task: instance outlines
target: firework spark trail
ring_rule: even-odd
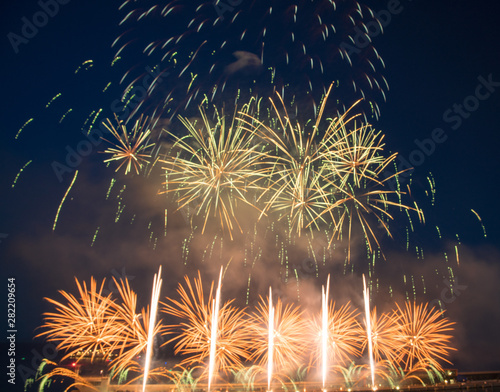
[[[18,179],[21,174],[26,168],[28,165],[32,163],[32,160],[29,160],[19,171],[15,177],[15,178],[11,186],[13,189],[17,183]]]
[[[155,274],[153,282],[152,294],[151,303],[151,307],[148,330],[146,349],[146,357],[144,368],[143,380],[143,384],[142,391],[145,392],[147,383],[150,366],[152,352],[153,338],[155,335],[155,326],[158,304],[162,282],[161,275],[162,267],[160,266],[157,274]]]
[[[28,124],[29,124],[35,119],[31,118],[30,119],[26,121],[18,131],[16,135],[15,134],[15,139],[17,140],[20,134]]]
[[[120,9],[124,16],[120,23],[126,30],[113,43],[117,56],[131,57],[134,63],[157,60],[162,65],[148,91],[148,99],[157,117],[164,112],[173,118],[180,110],[187,110],[207,97],[213,102],[233,103],[241,95],[245,97],[268,98],[273,90],[280,91],[294,107],[315,111],[328,86],[333,82],[339,93],[333,108],[341,111],[358,99],[365,98],[362,112],[371,117],[379,117],[378,100],[384,99],[389,86],[379,71],[386,66],[369,38],[367,23],[380,24],[371,8],[354,0],[339,2],[317,1],[313,8],[308,1],[298,0],[291,7],[288,3],[256,1],[238,4],[230,15],[224,15],[232,8],[223,3],[207,1],[180,4],[174,0],[163,5],[143,1],[134,2],[124,1]],[[129,88],[146,74],[142,70],[139,76],[135,70],[144,68],[136,66],[126,72],[121,82],[130,79]],[[344,46],[360,33],[367,44],[356,48],[355,56]],[[161,20],[162,34],[158,37],[157,22]],[[165,92],[164,85],[174,86]]]
[[[473,209],[471,209],[471,212],[476,216],[478,220],[481,225],[483,232],[484,239],[485,238],[487,238],[487,235],[486,230],[481,218],[477,212]]]
[[[73,178],[66,192],[63,197],[59,206],[57,210],[53,225],[52,230],[55,231],[59,215],[60,212],[63,204],[73,185],[74,184],[78,174],[78,170],[76,170]]]
[[[365,277],[363,274],[363,291],[365,310],[365,317],[366,331],[368,342],[368,350],[370,367],[371,375],[371,386],[374,391],[376,389],[375,382],[375,367],[373,355],[372,332],[371,328],[370,309],[370,301],[368,289],[366,283]]]
[[[223,268],[221,267],[218,284],[215,297],[212,302],[212,316],[210,330],[210,345],[208,377],[208,391],[210,391],[213,376],[216,369],[217,363],[216,353],[219,321],[218,317],[219,313],[220,305],[221,288]]]
[[[125,174],[128,174],[133,166],[138,175],[144,164],[150,164],[147,158],[151,158],[150,154],[147,150],[155,145],[152,143],[148,143],[148,139],[151,133],[150,124],[147,118],[139,118],[135,123],[132,132],[129,134],[124,123],[115,115],[116,120],[118,127],[121,131],[121,135],[113,125],[109,119],[103,124],[116,139],[118,143],[116,144],[104,138],[102,139],[115,147],[106,149],[103,153],[112,154],[111,158],[105,160],[104,162],[118,161],[123,160],[116,170],[117,172],[125,164]]]

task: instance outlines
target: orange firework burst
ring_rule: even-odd
[[[364,332],[356,319],[359,313],[348,303],[338,308],[335,307],[335,302],[330,302],[328,313],[328,333],[327,342],[328,362],[330,368],[340,365],[344,365],[351,362],[353,358],[361,354],[361,349],[362,336]],[[310,358],[310,363],[313,364],[321,360],[321,332],[322,334],[321,319],[316,316],[311,322],[311,330],[313,331],[315,338],[314,348],[311,353]]]
[[[371,313],[371,324],[373,352],[375,361],[378,363],[384,360],[393,363],[397,356],[397,354],[400,349],[400,341],[397,339],[401,332],[401,327],[399,321],[399,315],[394,313],[390,315],[384,313],[379,317],[377,317],[377,311],[375,306]],[[362,352],[366,349],[368,342],[366,334],[362,334],[365,338],[362,347]]]
[[[394,311],[396,319],[399,324],[400,332],[396,337],[399,343],[400,349],[398,356],[396,360],[402,364],[405,370],[411,369],[417,364],[424,364],[442,371],[442,367],[437,360],[441,360],[450,363],[447,357],[449,352],[456,349],[449,345],[452,336],[447,333],[453,331],[454,322],[450,322],[447,318],[443,317],[444,312],[433,308],[429,309],[427,304],[419,304],[407,302],[404,310],[396,303],[397,309]]]
[[[36,336],[46,336],[48,341],[57,342],[57,349],[67,352],[63,359],[72,356],[82,357],[90,352],[92,360],[97,356],[101,356],[108,359],[115,349],[115,338],[119,330],[113,306],[114,304],[110,294],[106,296],[102,295],[104,280],[98,289],[95,279],[91,278],[90,287],[83,281],[83,285],[75,278],[80,296],[78,298],[71,294],[64,291],[59,291],[67,301],[67,305],[49,298],[44,298],[56,307],[56,312],[44,313],[44,324],[40,327],[46,330]]]
[[[84,281],[82,285],[76,278],[75,280],[80,294],[78,298],[64,291],[59,291],[69,303],[65,304],[48,298],[45,299],[56,307],[56,312],[44,313],[44,324],[40,327],[47,330],[37,336],[47,336],[47,340],[57,342],[57,349],[67,351],[63,359],[74,356],[78,359],[90,355],[92,361],[97,357],[112,359],[111,366],[115,366],[117,373],[126,369],[141,369],[136,359],[145,349],[148,336],[149,310],[142,309],[140,313],[136,313],[137,295],[131,290],[127,280],[116,282],[122,302],[118,303],[112,297],[111,293],[106,296],[102,295],[105,279],[98,288],[95,279],[91,278],[89,289]],[[162,327],[161,320],[155,324],[153,335],[157,334]]]
[[[188,276],[185,277],[185,287],[180,284],[177,290],[181,300],[167,299],[168,303],[162,303],[162,312],[178,317],[183,320],[177,324],[167,326],[164,330],[165,334],[177,333],[168,343],[177,341],[174,353],[186,355],[179,366],[190,366],[202,364],[209,357],[212,332],[212,308],[214,283],[212,282],[207,303],[205,300],[200,272],[198,272],[198,277],[194,279],[194,286]],[[249,356],[249,335],[246,327],[247,321],[245,309],[238,309],[231,306],[232,300],[224,303],[219,310],[216,338],[216,368],[227,373],[232,370],[238,369]]]
[[[273,366],[278,373],[283,373],[294,368],[298,368],[301,364],[307,347],[307,326],[302,317],[303,314],[299,307],[291,304],[284,306],[279,298],[274,309],[273,351],[272,355],[273,361]],[[252,354],[250,359],[257,362],[260,366],[264,366],[268,363],[269,353],[269,308],[268,299],[261,299],[256,309],[250,316],[250,323],[249,328],[252,335]]]
[[[117,171],[125,164],[125,174],[129,174],[133,165],[137,175],[144,164],[149,164],[148,158],[152,156],[146,151],[155,144],[153,143],[148,144],[148,138],[151,132],[149,128],[150,125],[147,118],[139,118],[135,123],[132,132],[129,133],[124,123],[115,116],[118,125],[116,129],[109,119],[104,125],[116,139],[118,143],[114,143],[104,138],[102,139],[114,146],[105,150],[104,153],[112,154],[111,158],[105,160],[104,162],[119,161],[123,160],[116,170]]]
[[[121,297],[122,303],[114,303],[113,307],[116,317],[116,323],[120,326],[119,334],[114,337],[117,356],[110,364],[114,366],[117,373],[126,369],[139,369],[141,368],[136,359],[145,351],[148,340],[148,332],[150,319],[149,315],[150,309],[143,309],[137,314],[137,294],[131,290],[127,279],[118,281],[114,279],[117,288]],[[163,329],[161,319],[155,323],[152,333],[154,337],[157,334]]]

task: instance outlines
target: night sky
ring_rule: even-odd
[[[57,208],[74,174],[65,173],[61,182],[52,169],[53,161],[64,162],[68,146],[76,146],[84,137],[79,128],[92,109],[102,107],[109,112],[110,103],[120,95],[119,81],[124,71],[134,65],[130,57],[113,69],[109,66],[115,51],[110,45],[123,30],[118,24],[123,14],[117,11],[120,2],[72,1],[65,3],[32,38],[14,48],[7,37],[10,32],[20,34],[24,17],[30,18],[41,9],[36,1],[7,2],[0,6],[2,46],[1,51],[2,120],[0,127],[2,158],[0,225],[0,249],[3,283],[9,276],[17,279],[17,341],[31,341],[42,321],[41,313],[49,309],[42,297],[58,298],[57,290],[75,291],[73,276],[83,279],[128,276],[144,307],[148,303],[153,274],[161,263],[165,271],[163,295],[174,294],[177,280],[200,267],[210,279],[215,278],[221,261],[201,261],[203,246],[192,245],[191,254],[196,261],[186,265],[180,256],[180,244],[185,236],[184,229],[172,230],[155,249],[146,228],[148,221],[161,222],[164,207],[155,191],[160,181],[116,174],[120,184],[126,184],[129,199],[122,222],[114,223],[117,205],[105,199],[106,189],[115,172],[102,163],[104,144],[100,145],[78,164],[79,174],[75,185],[62,208],[56,230],[52,230]],[[392,288],[404,295],[401,273],[431,274],[435,264],[443,265],[442,252],[448,252],[460,288],[457,296],[447,304],[447,314],[456,324],[456,346],[459,350],[453,356],[454,366],[462,370],[500,369],[498,330],[500,326],[500,204],[498,200],[498,164],[500,93],[499,5],[493,0],[437,0],[400,0],[398,10],[385,25],[384,33],[371,37],[387,68],[382,71],[390,87],[386,102],[379,102],[382,116],[375,126],[384,132],[387,150],[400,153],[399,163],[410,162],[413,167],[412,182],[417,196],[428,188],[428,177],[431,172],[436,184],[435,206],[422,202],[428,220],[418,235],[426,260],[418,262],[403,254],[397,245],[387,253],[387,261],[382,268],[386,279],[394,281]],[[360,275],[348,278],[333,275],[333,295],[356,302],[361,295]],[[255,272],[253,291],[262,295],[273,273]],[[246,291],[246,274],[227,283],[227,291],[242,296]],[[431,301],[447,287],[441,280],[426,295],[417,292],[419,299]],[[304,288],[303,298],[309,291],[317,294],[323,281],[317,278]],[[227,240],[224,245],[231,257],[241,255],[237,245]],[[369,1],[372,10],[387,10],[390,1]],[[75,72],[79,65],[90,58],[95,63],[91,70]],[[134,225],[127,224],[129,208],[138,213]],[[460,266],[456,266],[454,250],[459,234]],[[383,308],[389,300],[381,295],[374,302]],[[486,230],[486,239],[480,223],[470,209],[479,213]],[[48,109],[44,105],[58,93],[62,94]],[[442,240],[435,240],[435,225],[441,228]],[[31,159],[29,164],[13,185],[17,173]],[[15,138],[23,124],[30,119],[34,120]],[[110,80],[112,84],[106,95],[101,92]],[[73,109],[62,122],[58,121],[69,108]],[[395,241],[405,241],[404,235],[395,234]],[[93,236],[98,226],[99,234],[93,244]],[[434,136],[439,143],[427,143]]]

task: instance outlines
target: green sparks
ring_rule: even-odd
[[[20,134],[28,124],[29,124],[35,119],[31,118],[30,119],[26,121],[18,131],[15,137],[16,141],[17,140]]]
[[[59,93],[53,97],[46,105],[45,108],[48,108],[53,102],[54,101],[62,95],[63,94]]]
[[[29,160],[19,171],[16,176],[12,184],[12,188],[14,188],[17,183],[19,177],[24,170],[32,161],[33,160]]]
[[[63,123],[62,122],[71,111],[72,113],[73,109],[71,108],[67,110],[60,119],[59,122],[59,123]]]
[[[74,184],[78,174],[78,169],[77,171],[76,169],[75,174],[68,188],[65,193],[57,210],[53,226],[52,230],[55,231],[55,230],[58,220],[59,215],[63,204],[73,185]]]
[[[471,211],[477,218],[481,225],[483,232],[484,239],[485,238],[487,238],[487,234],[485,228],[485,227],[480,216],[479,215],[475,210],[471,209]]]

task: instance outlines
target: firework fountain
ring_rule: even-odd
[[[365,310],[365,317],[366,329],[368,345],[368,351],[370,367],[371,375],[371,381],[372,389],[374,390],[376,389],[375,382],[375,368],[373,354],[372,333],[370,311],[370,301],[368,288],[366,282],[365,275],[363,275],[363,291]]]
[[[161,274],[162,269],[160,265],[159,269],[158,274],[155,274],[153,282],[150,317],[149,321],[148,332],[148,338],[146,352],[144,371],[142,392],[145,392],[147,383],[148,375],[151,359],[153,341],[156,318],[158,307],[158,302],[162,283]]]
[[[210,350],[209,363],[208,386],[208,390],[210,390],[211,385],[216,365],[216,347],[217,343],[218,321],[218,316],[220,305],[221,284],[222,280],[222,274],[223,270],[221,266],[218,285],[215,298],[212,302],[212,312],[211,329]]]
[[[269,302],[268,335],[268,391],[271,391],[271,384],[273,369],[273,364],[274,342],[274,314],[275,310],[273,306],[272,297],[272,290],[270,286],[269,291]]]
[[[329,323],[328,316],[328,303],[329,291],[330,275],[328,275],[326,287],[322,285],[322,323],[321,342],[322,364],[322,387],[325,391],[326,379],[328,371],[328,327]]]

